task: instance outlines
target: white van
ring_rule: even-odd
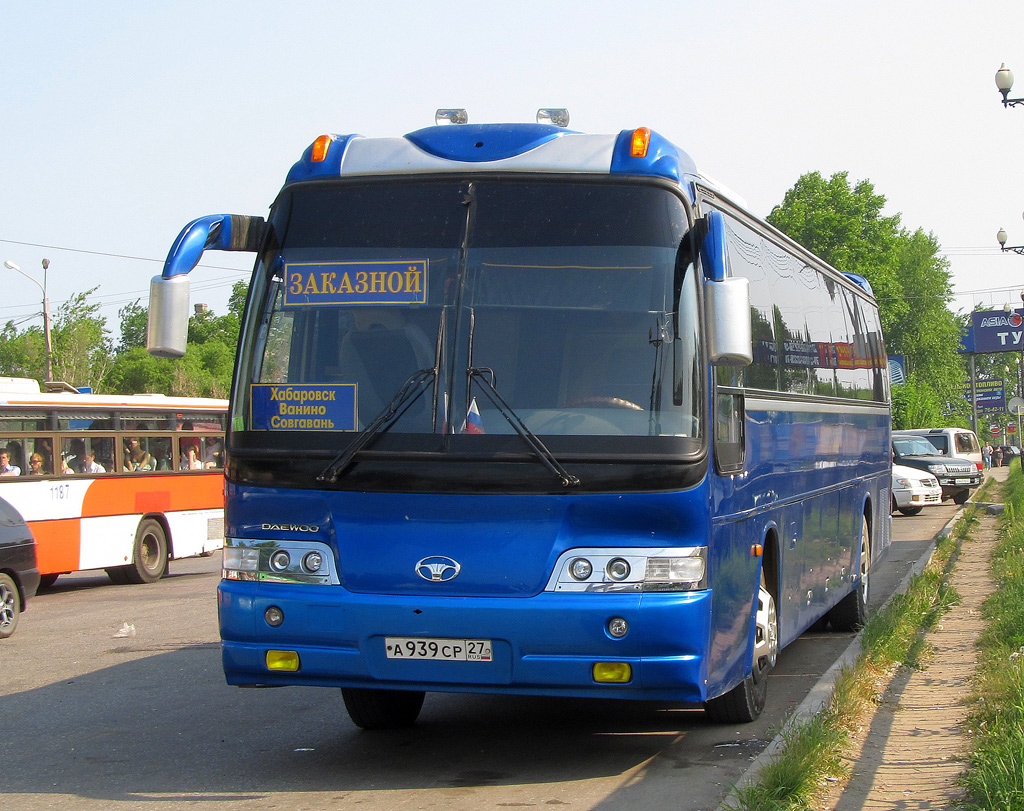
[[[976,435],[973,431],[961,428],[936,428],[932,429],[915,429],[892,431],[893,435],[915,435],[925,437],[936,449],[941,455],[954,458],[967,459],[975,463],[979,471],[984,468],[983,458],[980,444]]]

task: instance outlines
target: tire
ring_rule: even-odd
[[[922,512],[923,508],[924,507],[918,506],[914,507],[907,507],[899,508],[900,513],[906,516],[911,516],[916,515]]]
[[[421,691],[387,690],[359,688],[341,688],[342,696],[350,718],[359,727],[366,730],[387,729],[395,729],[413,726],[420,712],[426,693]]]
[[[128,576],[128,570],[131,566],[120,566],[107,568],[106,567],[105,571],[112,583],[116,585],[125,585],[129,583]]]
[[[867,619],[867,606],[869,595],[871,551],[870,530],[866,515],[862,520],[859,562],[859,576],[856,588],[829,611],[828,616],[833,631],[848,632],[857,630],[863,626]]]
[[[14,632],[17,626],[21,611],[21,598],[15,583],[9,575],[0,572],[0,639],[10,637]]]
[[[135,540],[132,563],[123,568],[127,582],[136,584],[153,583],[163,577],[167,570],[168,546],[164,527],[155,519],[145,519],[140,523]]]
[[[767,698],[768,676],[776,663],[778,651],[778,618],[774,597],[767,588],[765,575],[762,568],[759,589],[752,671],[739,685],[723,695],[705,702],[704,709],[710,719],[719,723],[746,723],[756,720],[764,710]]]
[[[958,505],[962,505],[966,503],[970,497],[971,494],[970,490],[961,490],[954,494],[953,501]]]

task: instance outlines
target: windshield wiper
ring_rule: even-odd
[[[490,369],[480,368],[468,368],[470,379],[478,379],[483,382],[482,390],[487,397],[509,423],[524,440],[547,468],[562,481],[563,486],[575,486],[580,483],[577,477],[567,472],[541,440],[523,422],[498,392],[493,382],[486,375],[494,375]]]
[[[418,370],[409,377],[388,404],[365,426],[344,451],[337,455],[315,479],[319,482],[334,483],[359,451],[380,432],[384,431],[401,415],[435,378],[436,370],[432,368]]]

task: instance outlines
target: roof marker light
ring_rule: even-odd
[[[569,121],[569,113],[567,109],[563,108],[542,108],[537,111],[536,117],[537,123],[543,123],[548,122],[556,126],[564,128],[568,127]]]
[[[311,162],[316,163],[323,162],[326,158],[333,139],[330,135],[325,134],[318,137],[314,142],[312,146]]]
[[[631,157],[643,158],[647,156],[651,134],[650,128],[645,127],[641,127],[634,130],[631,138],[630,153]]]
[[[435,124],[439,125],[444,121],[448,121],[452,124],[467,124],[469,119],[466,109],[462,108],[441,108],[436,110],[435,115]]]

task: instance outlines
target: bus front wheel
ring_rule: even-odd
[[[122,568],[128,582],[137,584],[152,583],[163,577],[167,570],[168,546],[166,535],[163,526],[155,519],[146,519],[140,523],[134,546],[132,563]]]
[[[426,693],[422,691],[388,690],[361,688],[341,688],[342,696],[350,718],[359,727],[366,730],[403,728],[414,724],[420,712]]]
[[[737,686],[723,695],[705,702],[705,711],[712,720],[721,723],[746,723],[757,719],[764,710],[767,698],[768,675],[775,665],[778,652],[778,617],[774,597],[767,587],[765,574],[762,568],[758,593],[758,605],[755,619],[756,625],[752,669],[750,674]]]

